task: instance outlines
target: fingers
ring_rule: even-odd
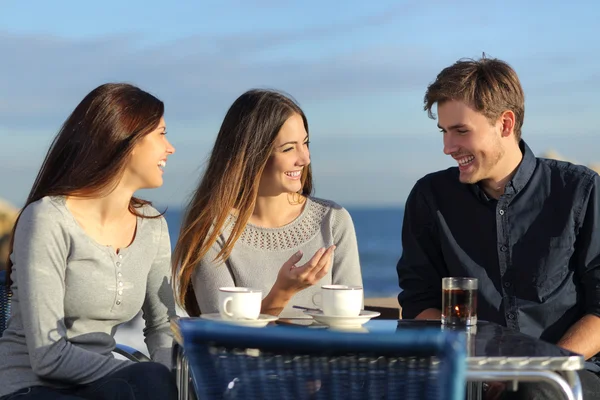
[[[314,279],[316,281],[320,280],[323,277],[328,273],[331,263],[333,254],[336,247],[337,246],[333,245],[328,248],[319,261],[317,267],[313,269]]]
[[[316,252],[314,256],[305,264],[301,267],[304,269],[301,273],[301,277],[306,280],[313,284],[327,274],[332,256],[336,246],[334,245],[326,249],[323,248]]]
[[[301,260],[303,254],[304,253],[300,250],[295,253],[284,263],[283,268],[287,269],[288,270],[295,267],[297,262]]]

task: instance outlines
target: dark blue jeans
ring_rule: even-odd
[[[133,364],[113,373],[90,384],[66,389],[57,389],[41,386],[30,387],[0,398],[0,400],[33,400],[37,399],[52,400],[146,400],[177,400],[177,390],[174,377],[166,366],[153,362],[141,362]]]

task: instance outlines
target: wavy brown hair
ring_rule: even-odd
[[[80,102],[65,122],[53,140],[22,210],[32,203],[46,196],[100,197],[109,193],[116,187],[125,169],[134,146],[146,135],[156,129],[164,113],[164,103],[154,96],[134,86],[128,84],[108,83],[95,88]],[[129,206],[130,213],[140,217],[146,217],[136,210],[149,202],[132,196]],[[13,228],[9,251],[7,276],[9,277],[12,265],[10,257],[14,243],[14,234],[18,222],[18,218]]]
[[[258,194],[260,179],[271,154],[274,142],[281,128],[288,118],[295,114],[301,115],[307,134],[308,126],[306,116],[296,102],[289,97],[277,91],[256,89],[248,91],[237,98],[228,111],[223,121],[215,142],[208,164],[190,203],[186,209],[173,259],[173,277],[178,303],[192,316],[198,316],[200,312],[191,281],[195,269],[217,239],[222,230],[227,219],[234,209],[238,214],[229,237],[216,259],[227,260],[234,245],[243,232],[247,222],[253,212]],[[297,194],[306,195],[312,194],[312,174],[310,165],[303,169],[301,180],[303,189]]]
[[[524,93],[517,74],[510,65],[503,61],[495,58],[488,58],[484,55],[480,60],[462,59],[441,71],[434,82],[428,86],[424,99],[424,110],[428,112],[430,118],[436,118],[431,109],[434,103],[438,103],[438,105],[450,100],[454,100],[463,102],[482,114],[493,124],[504,111],[511,110],[515,115],[514,135],[518,142],[521,137],[521,130],[524,120],[525,105],[524,100]]]

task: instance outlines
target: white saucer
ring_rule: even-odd
[[[327,325],[332,328],[345,329],[351,329],[359,327],[363,325],[371,319],[380,315],[380,312],[361,310],[359,316],[352,317],[324,315],[322,311],[316,311],[306,310],[305,314],[312,316],[315,321]]]
[[[209,320],[233,324],[242,326],[255,327],[264,327],[270,322],[276,321],[279,318],[276,316],[265,314],[260,314],[258,319],[254,320],[243,319],[237,320],[225,319],[218,313],[211,313],[209,314],[201,314],[200,317],[201,318]]]

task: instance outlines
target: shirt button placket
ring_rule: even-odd
[[[122,274],[120,269],[122,264],[118,260],[115,264],[117,269],[117,273],[118,281],[117,280],[118,287],[116,303],[117,307],[118,306],[122,304],[122,299],[121,297],[123,293],[123,287]],[[123,258],[122,254],[119,254],[117,258],[122,259]]]

